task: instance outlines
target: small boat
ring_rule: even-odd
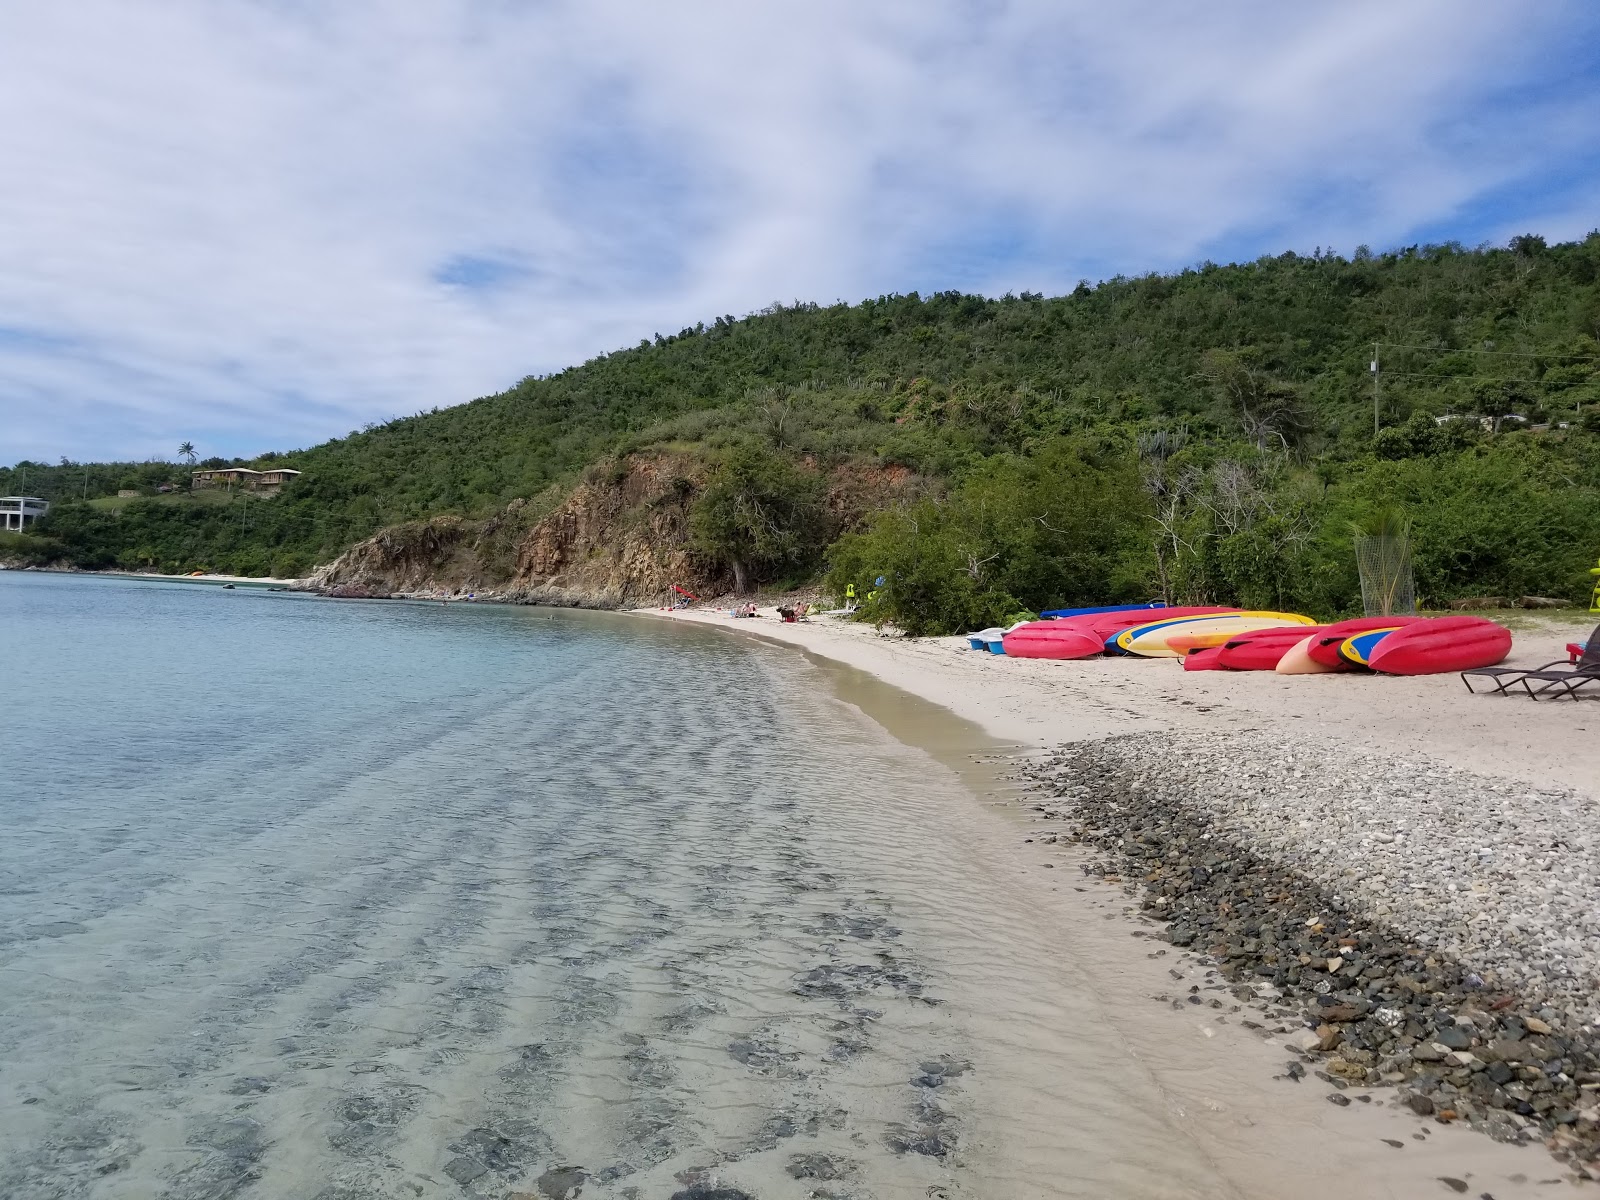
[[[991,627],[991,628],[968,634],[967,638],[969,646],[972,650],[986,651],[989,642],[992,638],[1002,636],[1004,631],[999,627]]]
[[[1378,672],[1397,675],[1420,675],[1458,672],[1497,664],[1506,658],[1512,647],[1512,634],[1506,627],[1485,618],[1462,616],[1435,618],[1398,629],[1386,636],[1368,653],[1366,665]]]

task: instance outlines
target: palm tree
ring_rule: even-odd
[[[178,449],[179,455],[187,460],[188,464],[192,466],[197,457],[194,445],[191,441],[185,440],[180,445]]]

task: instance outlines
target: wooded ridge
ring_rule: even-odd
[[[35,534],[0,536],[0,558],[99,566],[302,576],[383,528],[449,514],[484,521],[521,499],[527,521],[555,511],[583,479],[592,485],[656,452],[684,457],[682,539],[703,577],[751,587],[828,576],[836,587],[885,577],[884,616],[921,631],[982,624],[1021,608],[1152,596],[1295,608],[1330,616],[1358,604],[1351,527],[1397,509],[1413,526],[1419,591],[1430,605],[1476,593],[1586,597],[1600,525],[1600,233],[1578,242],[1550,246],[1530,234],[1504,248],[1412,247],[1386,254],[1293,254],[1082,285],[1066,296],[889,295],[854,305],[781,304],[742,319],[724,316],[469,403],[392,420],[309,449],[235,461],[255,469],[281,465],[303,472],[276,497],[187,494],[189,467],[169,464],[23,464],[0,470],[0,491],[45,496],[56,507]],[[827,502],[840,480],[892,468],[915,481],[887,495],[864,489],[858,507]]]

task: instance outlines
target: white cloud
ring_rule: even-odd
[[[915,287],[1065,289],[1081,276],[1172,267],[1208,257],[1396,241],[1460,218],[1464,241],[1528,221],[1472,206],[1549,169],[1583,141],[1596,90],[1580,76],[1554,87],[1549,65],[1593,31],[1586,9],[1422,0],[1331,6],[904,2],[704,3],[234,3],[14,5],[0,40],[0,458],[168,454],[183,437],[225,453],[302,445],[393,414],[456,402],[722,312],[743,313],[778,298],[846,299]],[[1582,225],[1580,196],[1529,207]]]

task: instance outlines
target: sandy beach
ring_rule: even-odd
[[[1575,1137],[1591,1137],[1600,1117],[1591,1104],[1600,1076],[1584,1070],[1593,1027],[1558,999],[1535,1001],[1532,1029],[1555,1029],[1550,1063],[1515,1060],[1492,1071],[1514,1091],[1509,1101],[1483,1071],[1514,1036],[1534,1036],[1515,1024],[1508,1034],[1472,992],[1455,1028],[1463,978],[1507,996],[1545,968],[1518,973],[1554,921],[1565,929],[1595,912],[1600,749],[1590,731],[1600,724],[1600,707],[1469,695],[1457,677],[1387,678],[1355,675],[1280,678],[1269,673],[1184,673],[1171,661],[1104,659],[1076,663],[1010,659],[967,650],[964,639],[904,639],[830,617],[788,625],[772,617],[732,620],[725,611],[681,610],[655,616],[724,628],[794,647],[850,676],[910,694],[959,718],[940,735],[937,723],[896,720],[893,704],[858,701],[868,716],[947,761],[963,727],[992,738],[989,759],[1031,774],[1034,791],[983,791],[989,810],[973,829],[974,854],[1008,874],[1026,908],[1028,945],[1042,940],[1090,984],[1131,1068],[1150,1081],[1168,1106],[1168,1117],[1236,1189],[1231,1195],[1288,1196],[1550,1195],[1567,1189],[1583,1172]],[[1362,1050],[1358,1025],[1344,1025],[1348,1060],[1319,1054],[1315,1024],[1304,1013],[1320,963],[1249,974],[1239,988],[1241,955],[1204,954],[1151,918],[1161,911],[1112,870],[1121,853],[1118,829],[1085,830],[1057,752],[1061,745],[1106,746],[1105,768],[1146,773],[1144,779],[1184,762],[1188,746],[1199,762],[1194,785],[1207,795],[1158,797],[1152,808],[1177,820],[1197,809],[1206,825],[1306,889],[1306,899],[1340,909],[1356,969],[1379,926],[1437,947],[1439,1018],[1427,1017],[1415,1060],[1387,1044],[1383,1053]],[[1574,618],[1521,618],[1512,665],[1550,662],[1588,628]],[[1304,776],[1347,755],[1362,785],[1313,793]],[[1243,747],[1268,768],[1261,787],[1231,787],[1227,755]],[[1486,986],[1446,952],[1502,953]],[[1568,854],[1554,873],[1537,874],[1518,855],[1548,855],[1551,839]],[[1067,781],[1052,795],[1031,763],[1049,762]],[[1480,842],[1501,845],[1499,861],[1482,866]],[[1404,882],[1413,850],[1425,882]],[[1484,834],[1482,820],[1529,829]],[[1551,1089],[1581,1112],[1525,1089]],[[1400,856],[1398,867],[1374,868],[1375,855]],[[1360,889],[1364,876],[1378,876],[1382,895]],[[1392,834],[1396,812],[1417,824]]]
[[[717,626],[782,642],[842,662],[942,706],[1008,743],[1036,747],[1089,738],[1137,735],[1182,735],[1185,731],[1254,730],[1404,753],[1420,753],[1455,766],[1542,786],[1578,788],[1592,799],[1600,798],[1600,706],[1581,703],[1534,703],[1520,696],[1478,698],[1468,694],[1457,675],[1404,678],[1351,674],[1281,677],[1269,672],[1183,673],[1175,661],[1120,657],[1067,662],[1014,659],[970,651],[964,638],[910,639],[881,635],[870,626],[827,617],[786,624],[768,610],[759,619],[734,620],[723,610],[639,611]],[[1583,639],[1599,620],[1576,615],[1552,619],[1523,618],[1507,665],[1531,667],[1566,658],[1565,644]]]

